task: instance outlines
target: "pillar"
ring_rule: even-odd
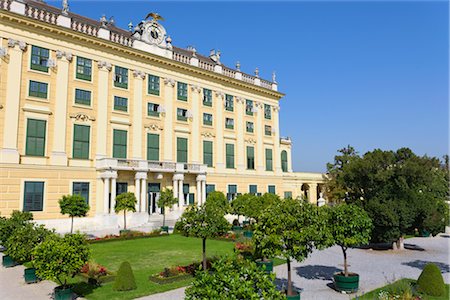
[[[197,199],[198,205],[204,204],[206,200],[206,175],[202,174],[198,174],[196,178],[197,184]]]
[[[245,161],[246,155],[245,157],[244,140],[244,129],[247,127],[244,121],[245,105],[245,99],[240,97],[236,97],[236,103],[237,117],[236,121],[237,126],[236,149],[236,153],[237,163],[236,165],[238,172],[242,172],[246,169]]]
[[[109,177],[105,177],[104,180],[104,214],[108,214],[109,212],[109,186],[110,184]]]
[[[179,203],[179,207],[183,207],[184,206],[184,202],[183,185],[183,179],[180,179],[178,182],[178,195]]]
[[[164,134],[164,152],[163,150],[164,155],[163,160],[168,161],[175,161],[173,153],[173,119],[176,113],[176,109],[172,107],[174,102],[175,102],[174,97],[174,92],[175,80],[168,78],[164,78],[164,82],[165,86],[164,95],[165,102],[164,103],[165,115],[163,136]]]
[[[264,107],[263,103],[259,102],[256,102],[255,105],[258,109],[256,119],[256,139],[257,141],[255,147],[255,169],[256,169],[258,173],[263,172],[264,172],[265,168],[264,159],[264,146],[263,142],[264,128]]]
[[[116,192],[116,187],[117,174],[116,176],[111,178],[111,208],[110,213],[113,214],[115,213],[114,206],[115,208],[115,204]]]
[[[72,54],[61,51],[57,51],[56,56],[58,60],[57,64],[56,87],[56,100],[54,117],[53,144],[52,151],[50,157],[50,161],[52,165],[56,165],[67,166],[66,141],[66,128],[68,95],[68,86],[69,64],[72,60]]]
[[[315,204],[317,203],[317,184],[315,183],[310,183],[309,186],[309,202]]]
[[[139,212],[140,210],[140,183],[141,179],[137,176],[135,176],[135,191],[134,193],[137,201],[136,204],[136,212]]]
[[[197,200],[197,205],[199,206],[203,203],[203,199],[201,187],[201,181],[197,179],[196,184],[197,182],[196,192],[198,193],[196,194]]]
[[[147,174],[145,173],[142,174],[146,175],[142,177],[141,188],[141,212],[146,212],[148,211],[147,196]]]
[[[3,128],[3,142],[0,154],[0,162],[9,163],[19,163],[19,153],[17,148],[19,113],[19,107],[21,88],[22,58],[23,52],[27,46],[25,42],[8,39],[8,48],[9,60],[7,68],[6,92],[5,103],[5,108]]]
[[[224,109],[224,100],[225,96],[223,92],[215,91],[215,99],[214,103],[216,111],[216,113],[213,121],[215,125],[216,132],[215,147],[215,166],[216,172],[223,171],[225,166],[224,161],[224,145],[223,141],[224,121],[223,113]],[[240,127],[243,124],[239,124]]]
[[[135,70],[133,73],[134,79],[133,102],[133,115],[132,150],[132,155],[133,159],[142,159],[142,142],[143,138],[142,133],[143,124],[142,126],[143,114],[142,116],[143,108],[143,81],[145,78],[146,74],[141,71]]]
[[[98,61],[98,81],[97,106],[97,113],[96,124],[97,128],[96,151],[96,159],[107,157],[107,117],[108,97],[109,77],[109,73],[112,67],[111,64],[103,61]]]
[[[200,148],[201,143],[200,138],[200,125],[202,121],[202,116],[199,108],[201,99],[200,98],[201,92],[201,88],[195,85],[191,85],[191,97],[190,97],[192,113],[193,116],[191,124],[192,124],[191,131],[192,141],[191,146],[192,144],[192,150],[188,153],[191,157],[191,162],[195,164],[202,163],[201,149]]]
[[[206,201],[206,180],[204,180],[201,182],[202,188],[201,188],[202,190],[202,203],[205,203]]]
[[[274,129],[273,138],[274,145],[273,152],[273,164],[275,173],[280,174],[280,176],[282,172],[281,163],[280,138],[279,117],[279,106],[273,106],[272,109],[272,116],[273,120],[272,127]]]
[[[173,194],[175,198],[178,198],[178,180],[174,178],[176,177],[174,175],[173,184]]]

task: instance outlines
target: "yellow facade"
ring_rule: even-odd
[[[270,186],[275,186],[275,192],[281,196],[301,196],[307,188],[310,201],[317,201],[323,174],[315,173],[296,173],[292,171],[291,140],[279,137],[279,102],[283,94],[277,91],[277,84],[223,66],[214,55],[207,57],[196,54],[192,49],[187,50],[174,47],[165,35],[164,46],[150,44],[114,26],[82,18],[35,1],[1,1],[0,5],[0,68],[0,215],[8,215],[14,210],[24,210],[25,188],[26,182],[43,182],[42,209],[33,212],[36,220],[55,220],[61,218],[57,201],[62,195],[73,193],[74,183],[88,183],[91,210],[89,216],[98,219],[95,225],[100,227],[101,217],[115,215],[111,210],[119,183],[127,183],[128,191],[134,192],[139,200],[137,211],[142,217],[135,220],[147,220],[149,215],[160,212],[154,206],[155,194],[151,195],[149,184],[160,183],[160,188],[171,187],[180,200],[178,212],[191,200],[201,204],[205,199],[207,191],[213,188],[228,194],[235,184],[238,193],[248,193],[251,185],[256,185],[258,194],[268,192]],[[27,126],[29,119],[45,121],[44,155],[27,155],[27,144],[32,138]],[[89,146],[87,159],[74,159],[74,125],[89,126]],[[48,71],[32,69],[33,46],[49,50]],[[119,149],[117,139],[114,147],[114,130],[126,131],[126,158],[114,158],[113,148]],[[159,134],[158,161],[147,160],[148,134]],[[77,62],[80,57],[91,61],[91,80],[77,79]],[[47,98],[30,96],[30,81],[45,83],[48,87]],[[187,162],[177,162],[177,138],[187,138]],[[204,160],[203,141],[212,141],[212,167],[207,167]],[[127,87],[117,87],[116,66],[127,69]],[[90,105],[75,103],[76,89],[90,91]],[[159,96],[149,93],[149,75],[159,77]],[[234,168],[227,167],[227,143],[234,146]],[[187,83],[187,101],[178,100],[178,83]],[[127,99],[126,112],[115,108],[115,96]],[[248,169],[247,147],[254,147],[254,169]],[[147,114],[148,103],[159,104],[159,116],[152,116]],[[212,107],[204,104],[205,88],[212,93]],[[225,108],[227,95],[233,97],[233,112]],[[212,125],[204,125],[203,113],[212,114]],[[186,109],[186,120],[178,120],[177,109]],[[269,165],[266,149],[271,149],[273,170],[267,170]],[[282,151],[286,151],[287,163],[282,171]],[[247,99],[252,101],[252,115],[246,111]],[[226,118],[234,120],[234,129],[227,128]],[[247,132],[247,121],[254,124],[254,132]],[[144,25],[158,27],[157,21],[153,20]],[[269,106],[271,118],[265,118],[265,111]]]

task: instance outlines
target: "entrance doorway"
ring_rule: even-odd
[[[157,202],[160,196],[160,183],[148,183],[148,214],[159,213],[157,214],[162,213],[162,209],[157,206]]]

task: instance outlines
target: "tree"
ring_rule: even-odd
[[[307,258],[314,248],[321,249],[333,244],[331,234],[328,228],[326,211],[322,208],[318,208],[310,203],[288,198],[276,202],[262,213],[256,226],[253,237],[256,245],[261,249],[264,256],[269,257],[281,256],[285,258],[287,262],[288,278],[288,295],[293,295],[292,289],[291,270],[291,260],[295,259],[300,262]]]
[[[329,215],[329,228],[330,228],[334,243],[340,246],[342,250],[344,258],[344,273],[345,277],[348,277],[347,248],[366,244],[370,241],[372,225],[372,221],[365,210],[355,205],[340,204],[331,208]]]
[[[60,211],[62,215],[68,214],[71,218],[71,228],[70,233],[74,232],[73,231],[73,223],[74,217],[85,217],[87,214],[90,208],[85,199],[85,198],[78,194],[72,195],[64,195],[59,201]]]
[[[165,215],[166,211],[165,208],[167,207],[171,207],[177,203],[178,203],[178,198],[174,198],[173,191],[173,190],[166,188],[161,191],[160,198],[159,198],[157,203],[158,207],[164,208],[163,209],[163,226],[165,226]]]
[[[223,214],[223,215],[227,214],[230,210],[230,205],[223,192],[215,191],[208,194],[207,200],[205,203],[205,208],[208,210],[215,210],[218,215]]]
[[[7,248],[6,253],[8,255],[15,261],[21,264],[32,260],[32,253],[35,247],[46,239],[49,235],[54,234],[54,231],[51,231],[45,228],[44,225],[38,225],[31,223],[26,223],[25,225],[14,230],[12,234],[5,244],[6,248]]]
[[[258,224],[258,222],[260,217],[263,212],[263,211],[276,202],[280,201],[280,199],[277,195],[269,193],[266,193],[261,196],[254,196],[250,197],[250,200],[248,204],[247,211],[247,216],[254,219]]]
[[[135,193],[128,192],[127,193],[123,193],[117,196],[116,199],[116,203],[114,209],[116,213],[118,213],[123,210],[124,216],[124,230],[126,230],[126,211],[128,211],[135,212],[136,210],[135,205],[136,207],[137,200],[134,194]]]
[[[32,213],[28,212],[23,212],[15,210],[12,213],[10,218],[1,218],[0,221],[0,243],[5,246],[5,244],[10,236],[12,235],[13,231],[20,227],[22,227],[30,221],[34,219]]]
[[[235,199],[231,201],[231,213],[236,215],[238,216],[238,220],[239,222],[239,217],[240,215],[244,215],[244,217],[246,213],[246,209],[249,201],[249,195],[251,194],[240,194],[242,195],[238,195]]]
[[[435,234],[443,230],[448,221],[448,209],[444,209],[445,201],[449,199],[448,180],[449,176],[446,161],[442,162],[437,158],[415,155],[409,148],[402,148],[396,151],[384,151],[377,149],[360,156],[350,147],[338,151],[343,155],[337,155],[333,164],[328,164],[328,173],[327,188],[329,197],[335,202],[343,201],[356,204],[364,208],[375,223],[371,238],[372,242],[392,242],[400,239],[403,235],[412,232],[416,229],[431,231]]]
[[[35,247],[33,254],[33,264],[36,269],[36,274],[43,279],[56,281],[66,288],[67,284],[67,279],[77,274],[89,259],[90,254],[90,250],[84,235],[78,234],[67,234],[62,238],[55,235],[50,236],[43,242]]]
[[[266,274],[264,271],[257,267],[255,263],[241,258],[233,257],[224,257],[213,263],[211,271],[206,271],[196,272],[194,281],[191,286],[185,290],[186,300],[215,299],[280,299],[286,299],[276,288],[274,281],[275,277],[274,274]]]
[[[224,216],[226,213],[226,209],[220,205],[221,201],[220,196],[216,195],[208,198],[205,203],[200,206],[191,206],[186,209],[175,226],[175,229],[180,231],[183,235],[197,237],[202,239],[202,245],[203,269],[206,270],[206,239],[226,233],[229,229],[230,225]],[[221,194],[226,199],[222,192],[216,192]]]

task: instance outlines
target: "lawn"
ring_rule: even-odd
[[[112,283],[106,283],[99,287],[93,290],[88,284],[79,284],[76,292],[83,291],[85,299],[131,299],[142,296],[161,292],[188,285],[192,279],[188,279],[169,284],[159,285],[148,280],[149,276],[160,272],[166,267],[177,265],[185,265],[195,262],[199,262],[202,256],[201,249],[202,246],[201,239],[188,237],[184,237],[180,235],[168,235],[161,237],[119,241],[91,244],[92,253],[92,257],[95,262],[105,266],[109,270],[116,272],[123,261],[128,261],[131,265],[136,279],[137,289],[132,291],[124,292],[117,292],[112,290]],[[210,257],[217,255],[229,254],[233,252],[234,244],[233,242],[215,240],[207,240],[206,246],[207,256]],[[80,278],[76,277],[72,283],[81,282]]]
[[[412,279],[402,279],[382,287],[374,290],[356,298],[354,299],[363,300],[374,300],[379,299],[378,296],[381,290],[382,291],[397,291],[403,287],[407,284],[414,286],[414,285],[416,281]],[[419,294],[421,298],[419,299],[428,300],[448,300],[450,295],[450,285],[446,283],[446,292],[444,296],[439,297],[435,297],[422,294]]]

